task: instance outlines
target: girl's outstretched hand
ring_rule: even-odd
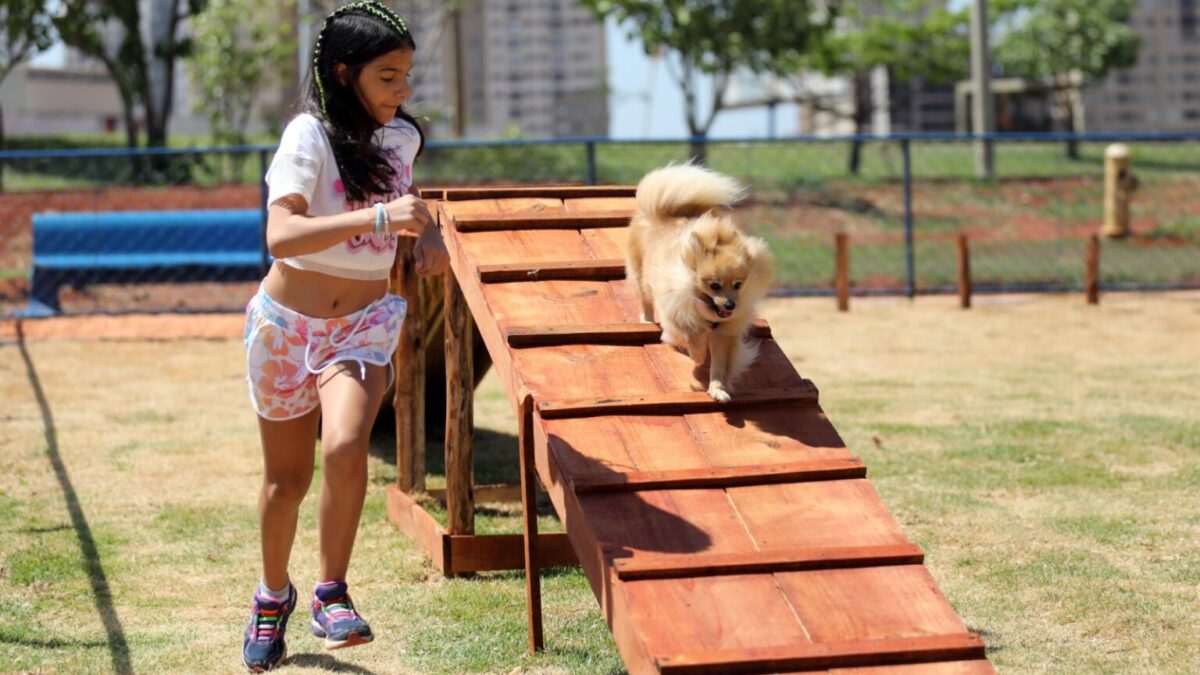
[[[434,221],[425,202],[414,195],[408,194],[385,204],[392,226],[392,230],[407,229],[415,230],[423,234]]]
[[[446,271],[449,266],[449,256],[440,232],[436,226],[432,225],[423,230],[418,237],[414,247],[414,255],[415,269],[418,274],[424,276],[440,274]]]

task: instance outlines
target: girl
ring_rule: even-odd
[[[416,268],[422,274],[442,273],[449,262],[440,234],[412,183],[411,166],[425,143],[417,123],[401,106],[412,93],[408,81],[416,45],[403,19],[377,1],[359,1],[342,6],[327,17],[314,45],[311,73],[301,113],[288,124],[265,180],[269,186],[267,240],[275,262],[247,309],[246,336],[250,398],[258,415],[265,469],[259,502],[263,570],[243,644],[243,662],[253,673],[268,670],[286,658],[284,631],[299,598],[287,572],[300,504],[313,478],[313,452],[320,420],[323,475],[319,503],[320,580],[312,595],[312,631],[330,650],[371,641],[374,636],[347,593],[347,569],[366,492],[368,436],[392,374],[390,361],[407,307],[404,299],[387,293],[387,277],[394,260],[399,229],[417,231]]]

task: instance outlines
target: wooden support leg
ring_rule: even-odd
[[[524,524],[524,541],[527,611],[529,626],[529,646],[531,654],[544,649],[544,641],[541,606],[540,569],[538,557],[538,537],[536,491],[537,482],[533,432],[533,398],[527,395],[521,402],[519,413],[519,440],[522,504]]]
[[[1099,301],[1099,282],[1100,248],[1099,237],[1093,234],[1088,240],[1086,248],[1085,273],[1085,294],[1087,304],[1096,305]]]
[[[471,315],[465,298],[453,274],[445,274],[445,333],[447,401],[445,437],[445,465],[447,492],[447,529],[450,535],[474,534],[474,508],[472,450],[474,381],[473,376]]]
[[[425,328],[422,324],[423,314],[423,282],[416,273],[413,255],[414,237],[399,237],[397,259],[393,271],[390,291],[405,298],[408,304],[406,317],[402,325],[399,343],[393,359],[395,420],[397,445],[397,482],[399,489],[406,493],[425,490],[425,384],[426,380],[425,361],[426,344],[424,340]]]

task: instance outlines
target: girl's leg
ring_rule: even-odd
[[[341,362],[323,373],[319,383],[319,393],[323,418],[321,451],[323,471],[319,508],[320,552],[320,580],[345,580],[366,491],[368,447],[371,429],[387,386],[388,366],[366,365],[366,376],[363,380],[358,362]]]
[[[314,467],[313,455],[320,412],[318,408],[301,417],[284,421],[272,421],[259,417],[260,435],[264,452],[265,472],[259,500],[261,538],[264,571],[263,580],[270,589],[284,589],[289,581],[287,569],[296,530],[299,507],[311,483]]]

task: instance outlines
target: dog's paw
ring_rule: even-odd
[[[731,401],[731,396],[725,388],[719,383],[713,383],[709,385],[707,393],[715,400],[720,403],[725,403]]]

